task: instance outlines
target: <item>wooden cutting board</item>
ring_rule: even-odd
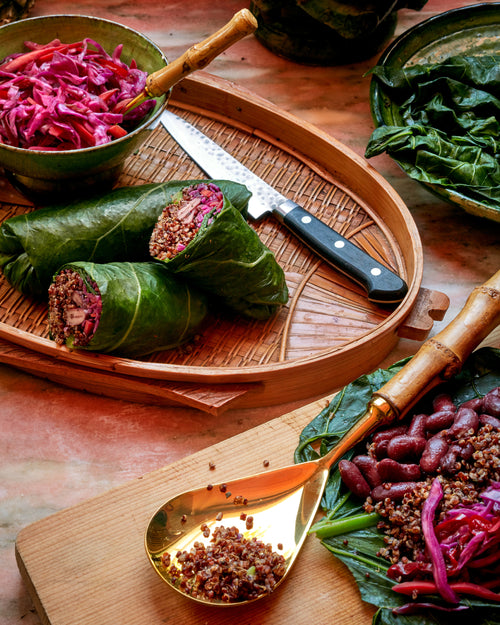
[[[184,490],[214,482],[225,481],[264,470],[263,461],[269,459],[271,469],[293,463],[293,454],[301,430],[328,403],[326,399],[318,401],[121,486],[104,494],[29,525],[19,533],[16,543],[16,555],[20,571],[44,625],[150,625],[158,624],[195,625],[244,625],[323,624],[334,621],[338,625],[370,625],[374,609],[360,600],[356,585],[345,567],[334,558],[313,535],[308,538],[289,576],[274,594],[256,603],[238,607],[204,607],[188,600],[165,585],[150,565],[144,547],[144,534],[151,516],[170,497]],[[209,461],[216,464],[215,470],[209,470]]]
[[[164,623],[174,625],[281,625],[285,624],[302,625],[334,623],[337,625],[370,625],[375,608],[361,601],[356,584],[347,569],[312,535],[308,537],[288,577],[272,595],[253,604],[237,607],[206,607],[194,603],[167,587],[150,565],[144,546],[144,535],[151,517],[164,502],[182,491],[205,486],[209,483],[226,482],[229,488],[232,479],[293,464],[293,455],[302,429],[332,400],[330,395],[114,489],[99,496],[35,522],[21,530],[16,541],[16,558],[21,573],[43,625],[158,625]],[[478,347],[500,347],[500,325]],[[268,469],[264,469],[264,461],[269,461]],[[209,463],[215,464],[215,469],[210,469]]]

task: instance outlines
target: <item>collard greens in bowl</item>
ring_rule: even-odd
[[[499,156],[500,116],[500,3],[486,3],[449,11],[428,20],[405,32],[388,48],[372,71],[371,106],[374,121],[377,126],[368,143],[365,154],[369,158],[386,151],[410,177],[421,183],[433,193],[473,214],[500,222],[500,160]]]

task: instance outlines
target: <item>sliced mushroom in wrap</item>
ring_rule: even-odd
[[[221,305],[251,318],[266,319],[288,301],[288,291],[284,273],[271,250],[264,244],[242,215],[228,200],[216,183],[202,183],[185,187],[173,203],[165,207],[153,231],[150,243],[151,256],[164,262],[168,270],[217,299]]]
[[[205,297],[170,274],[162,264],[153,262],[96,264],[87,262],[76,262],[61,266],[49,288],[49,328],[51,337],[56,343],[70,348],[114,353],[121,356],[135,358],[157,351],[170,349],[185,343],[199,331],[207,312]]]
[[[0,268],[11,285],[25,295],[45,300],[53,274],[65,263],[76,261],[90,261],[98,263],[121,261],[150,261],[148,246],[151,233],[162,210],[185,186],[201,181],[171,181],[118,188],[98,198],[82,200],[65,206],[45,207],[24,215],[20,215],[7,219],[0,228]],[[245,186],[228,181],[217,181],[217,185],[237,211],[245,212],[251,194]]]

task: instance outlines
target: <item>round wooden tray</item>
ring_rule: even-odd
[[[395,345],[400,335],[423,341],[432,327],[433,319],[442,319],[449,303],[446,295],[421,289],[423,261],[419,234],[410,212],[391,186],[362,158],[317,128],[288,114],[242,88],[202,71],[175,86],[169,105],[287,197],[293,199],[396,272],[408,283],[408,294],[398,307],[379,306],[368,301],[363,290],[341,273],[328,266],[272,217],[251,224],[272,250],[285,271],[291,299],[278,315],[267,322],[214,318],[199,340],[182,349],[158,353],[139,361],[57,347],[48,337],[46,306],[24,298],[2,278],[0,285],[0,360],[73,387],[140,401],[185,403],[215,413],[231,406],[269,405],[326,394],[376,367]],[[160,126],[142,148],[129,159],[118,186],[175,179],[205,178],[204,174]],[[3,203],[1,207],[0,220],[34,208],[23,203]]]

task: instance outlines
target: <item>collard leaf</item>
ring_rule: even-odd
[[[399,615],[393,614],[392,609],[380,608],[375,615],[372,622],[372,625],[415,625],[415,617],[413,616]],[[418,624],[421,625],[447,625],[442,618],[432,614],[420,614]],[[456,619],[456,614],[454,618]],[[457,621],[455,622],[459,625]]]
[[[382,83],[392,99],[399,107],[401,125],[381,126],[373,132],[365,152],[367,158],[386,152],[395,160],[410,177],[427,184],[441,186],[494,208],[500,208],[500,69],[500,55],[483,55],[485,56],[452,57],[441,63],[411,66],[407,68],[374,67],[372,74]]]
[[[89,261],[99,263],[122,261],[136,262],[149,260],[149,239],[155,224],[164,207],[186,186],[200,182],[201,181],[174,181],[118,188],[98,198],[79,201],[63,206],[47,207],[8,219],[0,226],[0,268],[11,285],[25,295],[45,299],[53,275],[63,264],[75,261]],[[245,186],[227,181],[214,181],[237,210],[244,213],[251,194]]]
[[[377,561],[371,558],[366,556],[364,552],[354,554],[351,550],[345,551],[340,547],[330,546],[325,543],[325,546],[341,561],[347,566],[355,579],[358,585],[362,599],[368,603],[382,607],[388,607],[392,608],[405,603],[407,599],[401,595],[394,598],[394,594],[391,588],[394,583],[386,577],[386,572],[387,568],[379,565]]]
[[[407,358],[393,365],[387,370],[379,369],[368,375],[362,376],[347,386],[335,396],[328,406],[300,433],[299,444],[294,455],[295,462],[301,462],[313,459],[326,454],[359,419],[365,412],[369,401],[373,393],[381,387],[399,370],[405,365]],[[334,472],[325,489],[321,504],[322,508],[328,510],[333,510],[345,493],[340,476]],[[357,509],[356,504],[346,503],[352,510]],[[346,453],[345,458],[351,458],[353,451]]]
[[[197,288],[209,294],[218,301],[222,310],[228,308],[251,318],[266,319],[288,301],[288,291],[283,270],[277,262],[274,255],[226,197],[221,212],[215,216],[211,222],[203,226],[184,250],[176,254],[173,258],[162,261],[168,270]]]
[[[82,262],[75,262],[62,267],[76,271],[83,279],[85,285],[96,283],[102,300],[102,310],[96,332],[86,349],[91,351],[110,352],[129,357],[138,357],[155,351],[171,349],[185,343],[200,327],[207,312],[206,301],[204,297],[171,275],[162,265],[153,262],[135,263],[115,263],[101,264]],[[73,348],[72,339],[67,340],[68,347]]]
[[[366,519],[369,526],[359,531],[360,503],[348,491],[341,481],[338,470],[332,469],[323,499],[325,517],[316,523],[311,530],[322,537],[322,544],[347,566],[356,580],[363,600],[380,608],[373,618],[373,625],[469,625],[472,619],[476,625],[498,625],[500,618],[500,608],[498,604],[472,599],[463,599],[461,603],[469,608],[461,612],[433,611],[429,610],[416,614],[394,614],[392,610],[407,603],[409,598],[390,590],[395,583],[384,574],[390,564],[376,555],[384,544],[383,536],[376,527],[376,520]],[[371,374],[362,376],[339,392],[325,409],[303,429],[295,455],[296,462],[323,455],[336,443],[349,424],[353,425],[362,415],[373,392],[381,388],[409,359],[404,359],[386,370],[378,370]],[[449,393],[455,403],[460,404],[473,398],[483,396],[493,388],[500,385],[500,349],[483,348],[476,351],[470,356],[459,374],[450,381],[437,387],[414,407],[412,412],[430,412],[432,397],[441,392]],[[355,531],[345,530],[351,521]],[[318,447],[318,443],[323,438],[329,442]],[[336,521],[343,530],[339,533],[335,528]]]
[[[365,412],[373,393],[380,388],[398,371],[404,366],[408,359],[404,359],[385,370],[378,369],[372,373],[360,377],[348,385],[334,397],[327,407],[309,424],[302,431],[299,440],[299,444],[295,452],[295,462],[302,462],[318,457],[317,444],[322,443],[320,455],[325,455],[358,420]]]

